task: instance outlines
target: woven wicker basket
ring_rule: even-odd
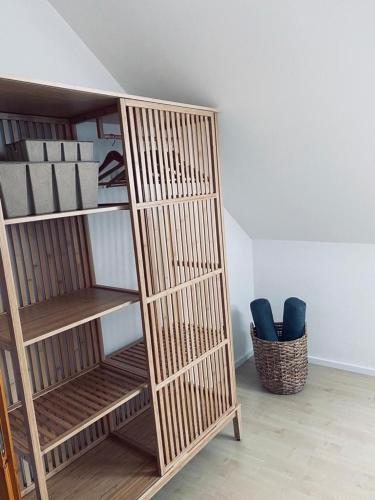
[[[302,390],[306,382],[308,371],[307,340],[306,325],[304,335],[300,338],[296,340],[283,342],[274,342],[262,340],[256,337],[256,327],[251,323],[251,334],[254,350],[255,364],[263,386],[273,393],[278,394],[294,394]],[[280,337],[282,330],[282,323],[275,323],[278,336]]]

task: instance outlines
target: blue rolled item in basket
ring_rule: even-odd
[[[278,338],[270,304],[267,299],[261,298],[262,299],[257,299],[251,302],[250,305],[254,323],[256,328],[256,336],[260,339],[268,341],[277,341]]]
[[[282,332],[281,341],[290,341],[295,340],[303,336],[304,332],[305,325],[306,309],[306,303],[303,301],[295,297],[291,297],[286,300],[284,305],[283,324]]]

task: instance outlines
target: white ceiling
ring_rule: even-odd
[[[221,143],[224,199],[226,207],[248,233],[255,238],[361,242],[375,242],[375,66],[375,3],[371,0],[219,0],[79,0],[49,0],[52,4],[129,93],[215,106],[221,110]]]

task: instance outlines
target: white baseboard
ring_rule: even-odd
[[[309,363],[332,368],[343,370],[366,375],[375,376],[375,369],[373,368],[350,364],[326,359],[313,356],[309,356]],[[253,350],[246,353],[236,360],[235,365],[236,369],[253,356]]]
[[[253,356],[253,350],[250,350],[244,354],[237,359],[236,359],[235,363],[235,367],[236,369],[240,367],[242,364]]]
[[[352,365],[347,363],[339,362],[325,359],[313,356],[309,356],[309,363],[313,364],[344,370],[367,375],[375,376],[375,368],[364,367],[356,365]]]

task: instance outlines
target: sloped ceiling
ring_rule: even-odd
[[[258,238],[359,242],[375,242],[375,29],[375,3],[370,1],[344,0],[208,0],[49,0],[52,4],[129,93],[215,106],[221,110],[221,149],[225,205],[251,237]]]

